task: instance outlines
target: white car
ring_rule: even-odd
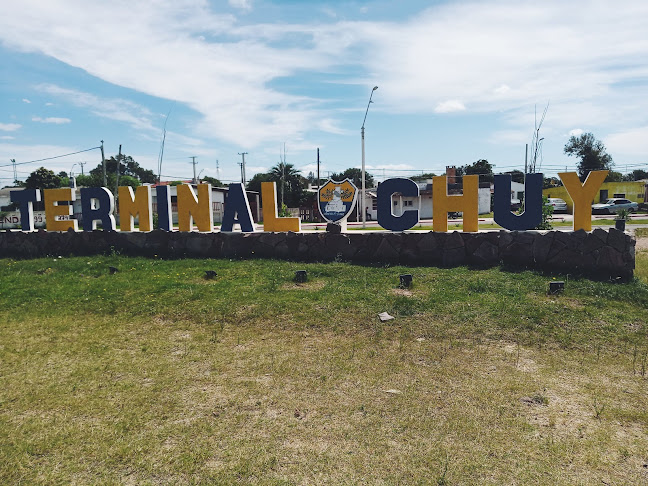
[[[622,210],[626,209],[630,212],[636,212],[638,209],[638,203],[629,200],[624,198],[610,198],[604,202],[597,204],[592,205],[592,213],[597,214],[608,214],[617,213]]]
[[[545,203],[549,206],[552,206],[554,209],[554,213],[561,212],[567,213],[568,209],[566,202],[562,199],[558,198],[549,198],[547,203]]]

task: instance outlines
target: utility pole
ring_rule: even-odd
[[[17,178],[16,161],[15,159],[10,159],[12,163],[13,167],[14,179],[14,185],[17,180],[18,180]]]
[[[81,162],[77,163],[81,166],[82,175],[84,175],[84,168],[83,170],[84,165],[88,162]]]
[[[105,141],[101,140],[101,150],[102,162],[103,182],[103,187],[107,187],[107,182],[106,167],[104,151],[104,142]]]
[[[524,173],[526,174],[528,169],[528,142],[525,146],[525,169]]]
[[[372,90],[370,96],[365,115],[361,129],[362,162],[361,167],[361,174],[362,178],[361,185],[361,194],[362,226],[364,230],[366,227],[366,220],[365,199],[365,195],[366,185],[365,178],[366,174],[365,169],[365,125],[369,107],[372,102],[372,96],[374,91],[378,89],[378,86],[375,86]]]
[[[241,167],[241,172],[242,182],[244,186],[246,186],[246,182],[245,163],[245,157],[248,153],[246,152],[242,152],[244,153],[237,153],[242,156],[242,162],[240,163]]]
[[[284,145],[283,157],[282,157],[280,152],[281,168],[282,173],[281,176],[281,207],[283,207],[284,203],[284,198],[285,176],[286,157],[285,152],[285,142]]]
[[[219,165],[219,161],[217,158],[216,163],[216,171],[217,179],[220,180],[220,174]]]
[[[190,158],[192,159],[193,171],[193,183],[196,184],[197,184],[196,167],[196,160],[195,162],[196,156],[192,156],[188,158]]]
[[[120,169],[120,165],[122,157],[122,146],[120,143],[119,148],[119,150],[117,162],[116,175],[115,195],[115,199],[117,197],[118,193],[119,181]]]

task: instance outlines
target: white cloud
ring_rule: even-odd
[[[251,0],[228,0],[229,5],[234,8],[239,9],[246,11],[248,11],[252,10],[252,4]]]
[[[22,101],[27,104],[31,104],[31,101],[29,99],[23,98]]]
[[[43,118],[41,117],[32,117],[32,121],[41,123],[52,124],[66,124],[71,122],[70,118],[52,117]]]
[[[578,137],[584,133],[585,133],[583,129],[577,128],[569,131],[568,136],[572,137],[573,136]]]
[[[257,166],[249,166],[246,162],[246,176],[248,180],[252,177],[250,176],[259,173],[264,173],[269,171],[271,167]]]
[[[442,107],[443,101],[460,99],[473,112],[509,114],[514,125],[524,112],[533,115],[533,105],[552,100],[546,125],[551,117],[553,125],[565,131],[584,121],[606,123],[614,119],[636,119],[648,109],[648,98],[641,94],[646,88],[639,83],[648,76],[648,66],[640,60],[648,57],[648,44],[645,40],[645,24],[648,18],[648,3],[640,1],[625,2],[623,10],[610,3],[592,1],[578,4],[552,0],[540,4],[504,0],[485,2],[451,2],[430,8],[404,23],[365,23],[356,26],[361,36],[369,41],[367,70],[380,86],[382,103],[389,103],[389,110],[401,113],[426,113]],[[591,29],[605,18],[606,35]],[[628,90],[635,91],[633,100],[642,106],[625,103],[632,94]],[[590,116],[594,108],[597,112],[594,120]]]
[[[321,119],[318,124],[318,128],[322,131],[329,133],[340,135],[347,135],[351,133],[350,131],[339,127],[337,121],[329,118]]]
[[[646,154],[648,154],[648,125],[638,128],[616,133],[604,138],[604,142],[608,152],[614,157],[615,154],[620,154],[639,157],[641,161],[645,161]]]
[[[476,113],[496,113],[515,131],[533,129],[533,105],[552,101],[543,130],[561,135],[585,122],[594,127],[615,123],[621,127],[643,125],[648,105],[643,82],[648,76],[648,44],[645,39],[645,26],[648,21],[648,3],[641,0],[624,2],[623,9],[610,2],[588,1],[581,3],[548,0],[540,4],[510,0],[449,2],[431,7],[403,21],[383,22],[374,21],[354,22],[332,19],[325,23],[289,24],[285,23],[243,24],[232,15],[216,14],[205,0],[161,0],[154,3],[117,0],[109,4],[70,0],[9,2],[0,21],[0,38],[7,47],[43,53],[113,84],[165,99],[176,100],[203,115],[195,136],[216,137],[246,148],[286,140],[303,140],[308,130],[341,131],[332,121],[336,108],[277,87],[279,79],[296,78],[301,74],[343,71],[352,68],[357,77],[343,82],[379,87],[381,110],[388,113],[445,113],[467,109]],[[90,101],[86,101],[98,115],[121,120],[140,130],[152,130],[151,115],[136,107],[117,102],[106,111]],[[243,10],[251,6],[250,1],[232,0],[230,5]],[[605,32],[591,28],[605,20]]]
[[[0,140],[14,140],[15,138],[16,137],[10,136],[0,136]]]
[[[447,100],[440,103],[435,107],[434,112],[439,113],[450,113],[454,112],[465,111],[466,109],[465,105],[461,101],[457,100]]]
[[[148,109],[142,106],[127,100],[113,98],[113,99],[99,97],[89,93],[65,88],[55,85],[50,84],[36,85],[36,89],[44,93],[62,98],[67,102],[77,107],[89,109],[90,112],[97,116],[127,123],[135,129],[144,130],[160,130],[153,126],[150,119],[152,115]]]
[[[14,123],[0,123],[0,131],[15,131],[19,129],[22,125]]]
[[[530,141],[531,137],[531,134],[529,130],[500,130],[493,133],[491,138],[489,141],[494,144],[503,144],[520,145]],[[531,124],[530,127],[534,127]]]

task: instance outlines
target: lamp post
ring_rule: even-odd
[[[378,89],[378,86],[374,86],[371,92],[365,115],[361,129],[362,157],[362,166],[361,171],[362,175],[361,192],[361,204],[363,229],[367,228],[366,227],[366,221],[365,198],[365,132],[365,124],[368,112],[369,107],[372,101],[373,92]]]
[[[72,176],[73,178],[73,169],[75,165],[76,167],[77,163],[74,163],[71,168],[69,174],[70,179]]]

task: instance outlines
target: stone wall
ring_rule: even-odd
[[[377,232],[336,234],[324,232],[302,233],[190,233],[155,231],[149,233],[129,232],[47,232],[42,230],[32,233],[13,231],[0,231],[0,253],[3,257],[26,258],[53,255],[81,255],[102,254],[114,251],[128,255],[171,257],[228,258],[274,258],[301,261],[330,261],[337,260],[366,263],[398,263],[410,265],[443,266],[471,265],[484,266],[507,265],[589,275],[601,278],[632,278],[635,262],[635,239],[616,229],[605,230],[597,229],[590,233],[584,231],[570,232],[510,232],[506,231],[471,233],[455,232],[445,233],[425,232],[397,233]]]

